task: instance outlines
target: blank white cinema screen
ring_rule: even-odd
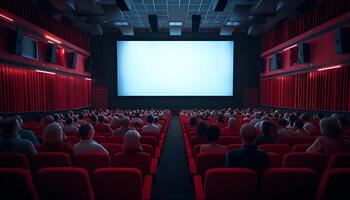
[[[234,48],[234,41],[117,41],[117,80],[118,96],[233,96],[233,90]]]

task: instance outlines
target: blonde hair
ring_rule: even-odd
[[[116,128],[118,126],[119,122],[119,118],[116,116],[114,116],[111,121],[110,124],[111,127]]]
[[[141,137],[138,131],[134,130],[130,130],[124,135],[123,150],[125,152],[137,152],[141,150],[142,150],[140,142],[140,139]]]
[[[63,142],[64,140],[64,136],[61,125],[59,123],[55,122],[54,123],[50,123],[50,124],[46,126],[43,132],[43,143],[46,144],[59,144]]]

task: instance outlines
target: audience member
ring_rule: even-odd
[[[106,119],[104,115],[99,115],[98,118],[98,122],[95,126],[94,128],[96,132],[103,133],[113,133],[113,131],[109,126],[109,125],[105,123],[105,119]]]
[[[260,112],[255,112],[254,115],[254,120],[253,118],[250,122],[250,124],[254,126],[261,121],[262,113]]]
[[[154,118],[154,123],[153,124],[159,127],[160,130],[162,130],[162,126],[159,122],[159,118],[160,117],[156,116]]]
[[[136,127],[141,127],[144,123],[144,122],[140,117],[140,113],[136,112],[135,115],[135,117],[131,119],[131,123]]]
[[[262,121],[260,129],[262,134],[256,138],[255,145],[257,147],[262,144],[273,144],[276,142],[275,140],[274,131],[275,133],[275,128],[274,124],[271,121],[265,120],[263,121]]]
[[[52,123],[46,126],[43,132],[43,144],[42,144],[38,147],[38,151],[41,152],[62,152],[72,154],[72,144],[68,142],[65,141],[65,138],[61,125],[55,122]]]
[[[285,119],[283,118],[278,121],[279,129],[277,132],[278,137],[286,136],[290,136],[294,134],[294,131],[292,129],[288,128],[287,129],[288,123],[289,122]]]
[[[141,137],[139,133],[135,130],[129,130],[129,131],[125,133],[123,145],[123,151],[126,153],[134,153],[143,151],[142,147],[141,146],[140,139]]]
[[[16,115],[15,117],[17,120],[19,124],[18,134],[22,139],[26,139],[32,142],[34,146],[35,145],[40,143],[39,142],[37,138],[33,132],[29,130],[25,130],[22,128],[23,124],[23,121],[21,116],[20,115]]]
[[[209,143],[210,144],[205,144],[200,147],[200,152],[224,152],[226,151],[226,147],[224,145],[220,145],[216,143],[219,138],[220,134],[220,130],[217,126],[213,125],[210,125],[207,130],[206,135],[207,140]]]
[[[232,136],[233,135],[239,135],[239,131],[237,125],[237,121],[235,117],[230,117],[228,121],[228,126],[224,127],[222,130],[222,132],[230,132]]]
[[[197,126],[197,118],[193,116],[190,118],[190,125],[191,127],[196,126]]]
[[[79,130],[80,140],[78,143],[74,145],[73,149],[73,153],[75,154],[79,154],[98,153],[107,153],[108,155],[108,152],[104,147],[93,140],[94,134],[94,129],[92,125],[90,124],[84,124],[80,126]]]
[[[74,125],[73,120],[73,119],[74,118],[70,117],[66,119],[66,124],[63,128],[64,133],[71,132],[78,132],[78,127]]]
[[[114,132],[118,127],[119,129],[119,118],[117,116],[113,116],[110,122],[110,127]]]
[[[294,124],[295,135],[298,136],[308,136],[308,132],[307,132],[303,129],[304,123],[303,121],[299,120],[297,120]]]
[[[315,129],[315,127],[312,123],[308,122],[303,125],[303,129],[306,133],[306,135],[312,135],[314,133]]]
[[[204,122],[199,122],[197,126],[196,135],[197,136],[202,136],[204,137],[207,131],[208,125]]]
[[[54,120],[53,116],[49,115],[47,116],[45,116],[43,120],[44,129],[47,125],[48,125],[54,122]]]
[[[120,120],[119,125],[120,123],[120,128],[117,129],[114,134],[118,136],[124,136],[126,132],[128,132],[130,130],[134,130],[134,128],[129,127],[129,119],[128,117],[124,117]]]
[[[152,115],[148,115],[147,118],[147,125],[144,125],[142,129],[142,133],[153,133],[157,136],[155,137],[159,137],[160,132],[160,128],[157,126],[153,124],[154,120],[154,117]]]

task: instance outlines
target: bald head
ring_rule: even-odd
[[[254,143],[255,140],[257,135],[257,131],[255,127],[254,126],[247,123],[245,124],[243,124],[240,129],[240,134],[243,144],[250,144]]]

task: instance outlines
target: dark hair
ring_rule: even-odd
[[[197,124],[197,118],[193,116],[190,118],[190,126],[196,126]]]
[[[54,116],[53,117],[54,121],[56,121],[57,122],[60,118],[58,114],[56,113],[52,115]]]
[[[217,126],[213,125],[211,125],[207,128],[206,137],[209,142],[216,141],[217,141],[220,135],[220,130]]]
[[[261,126],[260,127],[262,134],[266,135],[270,135],[274,127],[274,125],[271,121],[267,120],[265,120],[261,122]]]
[[[153,123],[154,119],[155,118],[151,115],[148,115],[147,118],[147,122],[149,123]]]
[[[135,117],[139,118],[140,116],[140,115],[137,111],[135,114]]]
[[[80,120],[84,119],[84,117],[83,113],[79,113],[78,117]]]
[[[224,122],[224,115],[221,113],[219,113],[217,117],[217,121],[220,122]]]
[[[297,120],[294,124],[296,128],[301,129],[303,129],[304,122],[301,120]]]
[[[104,122],[105,121],[105,117],[103,115],[99,115],[98,118],[99,123],[100,122]]]
[[[94,122],[96,122],[98,119],[96,115],[94,113],[91,117],[91,121]]]
[[[79,134],[82,138],[86,138],[88,135],[90,131],[91,130],[93,129],[92,125],[88,123],[89,124],[84,124],[80,126],[79,130]]]
[[[199,136],[204,136],[206,134],[207,130],[208,127],[206,123],[202,122],[199,122],[197,126],[197,130],[196,135]]]
[[[305,122],[309,121],[310,117],[311,116],[307,113],[303,113],[302,115],[301,113],[300,120],[304,122]]]
[[[296,115],[292,114],[291,114],[289,118],[289,125],[292,127],[294,125],[294,121],[295,123],[298,119]]]
[[[71,125],[73,123],[73,119],[74,118],[70,117],[68,118],[67,118],[65,122],[66,122],[67,125]]]
[[[288,125],[288,121],[284,119],[280,119],[278,122],[279,125],[283,127],[286,127]]]
[[[7,118],[2,121],[1,123],[1,127],[5,134],[12,134],[18,127],[18,122],[16,118],[14,118],[10,117],[12,118]]]
[[[154,117],[154,122],[157,123],[159,122],[159,117],[155,116],[157,117]]]

